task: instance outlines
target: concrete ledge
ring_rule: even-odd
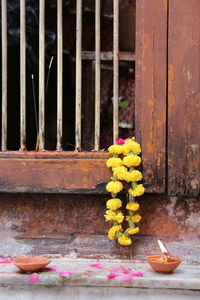
[[[200,299],[200,269],[198,265],[182,264],[173,274],[158,274],[151,270],[147,263],[142,262],[120,261],[99,261],[98,263],[105,267],[101,270],[94,269],[89,265],[97,263],[97,261],[90,261],[70,260],[63,259],[53,259],[49,267],[56,268],[56,272],[45,272],[39,273],[40,283],[36,285],[32,285],[29,281],[30,274],[22,274],[13,264],[0,264],[0,300],[9,299],[21,300],[22,299],[41,299],[45,297],[45,300],[58,299],[109,299],[134,299],[144,299],[173,299]],[[130,281],[123,281],[118,277],[111,279],[106,278],[110,268],[116,268],[121,266],[132,269],[134,273],[138,271],[144,273],[143,277],[135,277]],[[63,279],[59,275],[60,272],[65,272],[84,273],[88,269],[93,270],[91,278],[87,273]]]

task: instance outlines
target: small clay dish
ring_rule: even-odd
[[[178,257],[169,257],[167,262],[164,262],[163,260],[163,256],[161,255],[152,255],[147,257],[147,261],[154,271],[161,273],[172,273],[178,266],[181,262],[181,259]]]
[[[13,260],[13,264],[21,270],[21,271],[26,272],[35,272],[43,270],[51,261],[48,258],[39,256],[26,256],[22,257],[17,257]]]

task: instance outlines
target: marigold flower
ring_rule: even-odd
[[[120,225],[115,225],[111,227],[108,232],[108,237],[110,240],[114,240],[115,238],[116,231],[117,232],[122,231],[122,226]]]
[[[136,223],[140,222],[141,218],[141,216],[139,215],[134,215],[132,218],[133,222]]]
[[[128,231],[128,232],[130,235],[135,234],[137,234],[139,231],[139,227],[135,227],[137,228],[130,228]]]
[[[118,167],[123,165],[123,161],[119,158],[113,157],[111,158],[109,158],[106,163],[106,166],[109,167]]]
[[[142,180],[142,173],[140,171],[136,170],[135,170],[131,172],[128,172],[126,176],[126,180],[127,182],[134,181],[138,181]]]
[[[141,216],[140,215],[136,215],[134,216],[130,217],[132,216],[126,216],[126,221],[129,221],[131,218],[133,222],[136,223],[140,222],[141,218]]]
[[[124,157],[123,160],[124,165],[125,165],[130,168],[131,167],[135,167],[139,166],[141,162],[141,158],[139,156],[135,155],[128,155]]]
[[[115,212],[111,210],[107,210],[105,215],[104,216],[106,221],[111,221],[115,220],[115,217],[116,213]]]
[[[128,237],[123,234],[121,234],[123,235],[118,238],[118,243],[122,245],[128,246],[132,244],[132,240]]]
[[[130,202],[126,205],[126,209],[130,210],[135,211],[139,210],[139,203],[135,202]]]
[[[108,184],[106,186],[106,190],[111,193],[117,194],[118,193],[123,189],[123,186],[121,182],[119,181],[110,181],[112,182],[108,182]]]
[[[124,150],[123,145],[113,145],[109,147],[108,150],[110,154],[122,154]]]
[[[123,216],[122,212],[118,212],[115,217],[115,221],[120,224],[121,223],[122,223],[124,219],[124,214]]]
[[[145,189],[142,184],[137,185],[134,189],[130,189],[129,188],[128,193],[134,197],[143,195],[145,191]]]
[[[107,208],[110,210],[115,210],[121,207],[122,206],[122,202],[121,200],[117,198],[112,198],[114,199],[109,199],[106,203]]]
[[[114,177],[116,177],[120,180],[126,180],[126,179],[128,172],[126,167],[122,166],[114,168],[113,173]]]
[[[130,139],[126,141],[125,142],[123,146],[124,151],[123,152],[124,155],[128,155],[131,152],[133,152],[133,154],[137,155],[141,153],[141,149],[139,144],[131,139]]]

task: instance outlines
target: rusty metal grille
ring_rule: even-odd
[[[107,1],[96,0],[92,1],[86,0],[69,1],[63,0],[35,0],[29,1],[21,0],[17,1],[1,0],[1,36],[2,102],[1,147],[2,151],[19,149],[24,150],[69,150],[66,146],[69,142],[64,131],[71,132],[72,137],[69,144],[72,148],[80,151],[86,149],[98,151],[105,146],[103,142],[106,130],[114,142],[119,136],[119,130],[130,128],[132,133],[134,129],[134,46],[126,48],[126,43],[128,39],[127,32],[131,21],[133,26],[131,31],[133,44],[135,38],[133,32],[135,25],[135,0],[129,0],[123,1],[119,0]],[[11,75],[9,60],[11,55],[8,53],[14,29],[9,26],[15,9],[20,23],[17,31],[19,42],[19,61],[18,78],[14,78],[19,82],[19,89],[15,92],[20,94],[16,112],[20,117],[12,119],[9,109],[14,111],[17,105],[12,105],[11,93],[8,89],[12,89],[12,82],[7,82],[14,80]],[[70,31],[75,33],[72,39],[75,46],[74,56],[71,55],[70,64],[74,64],[74,110],[69,113],[75,116],[70,125],[75,129],[64,129],[68,126],[65,110],[69,111],[67,107],[71,105],[69,99],[65,97],[68,92],[65,79],[64,54],[70,56],[66,43],[70,44]],[[27,69],[27,52],[30,48],[28,34],[32,30],[28,19],[31,12],[37,21],[37,49],[38,57],[36,74]],[[54,97],[54,125],[49,126],[51,113],[48,112],[48,106],[52,104],[48,99],[46,88],[50,75],[54,77],[51,86],[57,86],[50,96]],[[49,24],[56,37],[52,45],[52,53],[47,60],[46,55],[47,41],[47,31]],[[120,108],[119,101],[122,97],[122,101],[123,115],[129,114],[129,124],[120,119],[119,112]],[[104,111],[112,111],[107,115],[100,115],[103,105],[103,96],[110,101],[110,106],[104,107]],[[54,145],[49,147],[48,137],[56,131]],[[89,35],[94,32],[90,46],[84,46],[87,44],[85,36]],[[107,118],[111,120],[109,127],[102,128],[102,124]],[[131,90],[131,101],[126,102],[126,90]],[[55,66],[54,75],[48,74],[53,63]],[[110,82],[110,87],[106,94],[104,87]],[[87,13],[92,21],[86,25]],[[120,78],[120,66],[125,77]],[[15,126],[20,129],[16,135]],[[91,90],[87,80],[91,80]],[[11,141],[14,134],[16,142]],[[126,113],[126,106],[128,102],[129,108]],[[110,43],[112,49],[106,49]],[[33,3],[38,8],[35,12]],[[28,104],[33,97],[32,105]],[[17,64],[11,68],[18,68]],[[127,71],[130,75],[127,80]],[[119,18],[124,14],[124,19]],[[88,98],[92,99],[90,104]],[[126,129],[124,135],[128,134]],[[32,129],[33,134],[29,133]],[[72,26],[70,30],[70,21]]]

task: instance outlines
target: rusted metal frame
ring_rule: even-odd
[[[118,138],[119,130],[119,0],[114,0],[113,3],[113,143],[116,143],[116,139]]]
[[[20,0],[20,150],[26,150],[26,15],[25,0]]]
[[[40,0],[39,3],[39,149],[44,151],[45,147],[45,0]]]
[[[119,61],[135,61],[135,56],[134,52],[119,52]],[[100,54],[100,60],[107,61],[113,60],[113,52],[109,51],[101,51]],[[93,51],[82,51],[82,60],[92,60],[92,62],[95,58],[95,52]]]
[[[168,14],[167,1],[159,0],[150,1],[136,0],[136,7],[136,75],[135,73],[136,83],[135,112],[135,128],[136,138],[142,147],[143,175],[144,183],[149,187],[147,192],[164,193],[166,190],[166,106],[167,58],[167,20]],[[157,11],[156,20],[154,12]]]
[[[2,47],[1,52],[2,50],[2,131],[1,148],[2,152],[7,150],[7,0],[2,0],[1,7],[1,25],[2,23],[1,29]]]
[[[75,129],[75,138],[76,150],[80,151],[81,149],[81,111],[82,91],[82,59],[81,55],[82,49],[82,0],[77,0],[76,15],[76,108]]]
[[[199,17],[200,11],[200,2],[197,0],[177,0],[173,1],[169,0],[169,54],[168,67],[169,71],[168,78],[168,195],[195,197],[199,195],[200,191],[200,112],[200,91],[199,93],[200,86],[199,82],[200,72],[199,65],[200,55],[199,51],[200,41],[200,21]]]
[[[63,127],[63,13],[62,9],[63,5],[63,1],[61,0],[57,0],[57,150],[60,151],[62,150]]]
[[[100,93],[101,83],[100,76],[101,78],[100,53],[100,27],[101,13],[101,9],[100,0],[95,0],[95,139],[94,148],[97,152],[99,150],[100,134]]]

